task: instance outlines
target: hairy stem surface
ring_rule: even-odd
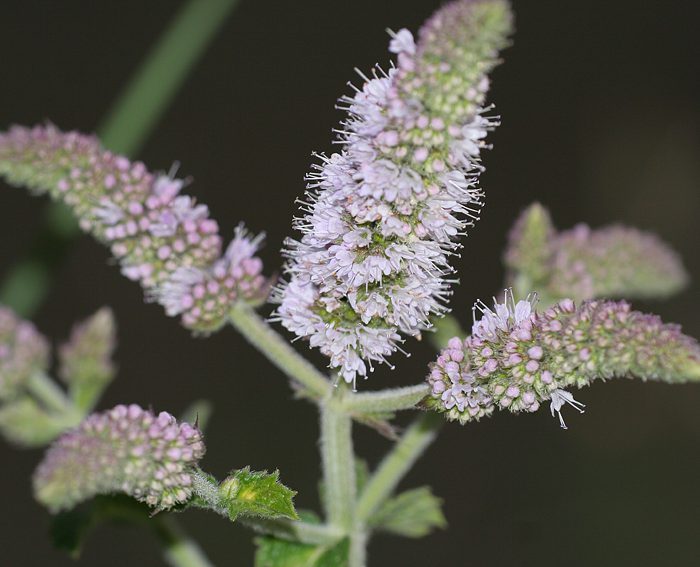
[[[321,405],[321,451],[323,471],[324,491],[324,500],[327,519],[330,524],[348,532],[352,529],[356,494],[355,461],[352,439],[352,419],[340,407],[340,402],[347,393],[344,387],[340,387]]]
[[[430,390],[427,383],[422,383],[417,385],[381,390],[372,392],[360,393],[355,393],[351,396],[347,396],[343,403],[343,408],[349,412],[376,413],[391,412],[413,408],[424,398],[429,394]]]

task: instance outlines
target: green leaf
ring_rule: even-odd
[[[255,540],[257,546],[254,567],[347,567],[349,555],[349,542],[347,538],[330,547],[317,546],[282,540],[270,537],[262,537]]]
[[[232,521],[240,514],[268,518],[280,518],[299,519],[293,504],[293,498],[296,493],[279,482],[279,472],[270,473],[264,472],[252,472],[248,467],[233,472],[219,485],[219,495]]]
[[[425,536],[436,528],[445,528],[447,523],[441,509],[442,500],[432,494],[432,490],[426,486],[404,492],[386,502],[371,519],[370,524],[375,528],[406,537],[416,538]]]

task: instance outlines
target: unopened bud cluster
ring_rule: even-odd
[[[464,340],[454,337],[432,366],[428,379],[431,389],[428,405],[463,423],[490,414],[496,407],[514,412],[536,411],[544,401],[551,401],[553,414],[566,402],[580,410],[580,405],[565,388],[579,388],[590,384],[593,380],[626,377],[677,383],[700,379],[700,348],[695,340],[681,333],[680,326],[662,323],[659,317],[634,311],[623,301],[587,301],[577,308],[572,300],[564,300],[539,314],[533,308],[533,300],[515,302],[507,295],[504,303],[496,303],[493,309],[479,304],[482,315],[474,324],[471,336]]]
[[[156,415],[135,405],[120,405],[108,411],[91,415],[75,429],[61,436],[49,450],[34,475],[34,487],[36,498],[53,511],[71,508],[76,504],[99,494],[123,492],[159,510],[166,509],[187,501],[192,495],[192,471],[204,454],[205,448],[200,430],[186,423],[178,423],[173,416],[165,412]]]
[[[114,317],[112,311],[108,308],[102,308],[89,318],[74,327],[69,341],[60,347],[58,353],[60,361],[59,375],[66,383],[105,382],[110,381],[115,372],[112,356],[116,346],[116,333]]]
[[[352,96],[340,99],[349,116],[338,133],[344,151],[325,157],[309,176],[309,189],[303,209],[306,214],[294,224],[303,235],[300,241],[287,242],[289,282],[279,290],[278,316],[284,326],[330,357],[330,363],[348,383],[372,370],[372,362],[385,362],[403,340],[400,335],[417,336],[431,326],[430,317],[443,315],[453,272],[448,259],[460,247],[457,241],[478,217],[483,195],[475,186],[481,168],[479,157],[486,133],[495,123],[483,115],[488,72],[497,64],[497,52],[504,44],[511,25],[507,4],[500,0],[458,0],[437,11],[421,30],[417,44],[408,29],[394,34],[389,49],[397,55],[397,67],[385,72],[378,68]]]
[[[577,300],[586,300],[600,297],[659,298],[671,295],[684,287],[688,278],[678,254],[654,234],[619,225],[593,229],[582,223],[569,230],[558,232],[553,225],[548,211],[538,203],[527,208],[520,216],[511,231],[505,261],[511,272],[512,283],[517,284],[517,279],[524,277],[529,288],[535,287],[549,297],[557,299],[567,297]]]
[[[239,231],[237,238],[246,242],[248,256],[231,259],[229,254],[221,259],[222,243],[217,223],[210,218],[206,205],[197,204],[192,197],[180,194],[185,181],[168,176],[153,174],[142,164],[104,150],[96,138],[75,132],[62,132],[50,125],[31,128],[15,127],[0,136],[0,174],[13,184],[26,186],[38,193],[46,192],[69,205],[80,220],[81,227],[109,246],[114,256],[120,261],[124,275],[141,283],[149,292],[149,296],[166,304],[170,314],[182,313],[184,325],[197,330],[212,330],[222,324],[222,305],[228,305],[237,298],[257,300],[266,292],[259,260],[253,258],[258,240],[249,238]],[[177,282],[179,295],[174,295],[172,286],[163,297],[161,291],[171,281]],[[203,293],[198,284],[204,285]]]
[[[47,341],[36,329],[32,323],[19,319],[12,310],[0,305],[0,400],[11,400],[18,395],[33,372],[43,371],[48,367],[49,359],[49,346]]]

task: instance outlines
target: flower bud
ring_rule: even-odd
[[[509,271],[509,280],[518,289],[539,289],[549,299],[556,300],[568,297],[578,301],[602,297],[663,298],[679,291],[687,284],[688,277],[678,254],[654,234],[619,225],[593,229],[584,224],[580,224],[569,230],[557,232],[552,223],[547,209],[536,203],[521,213],[510,233],[504,260]]]
[[[72,385],[94,383],[104,384],[111,381],[115,372],[112,356],[116,345],[116,333],[114,316],[111,309],[104,307],[89,318],[74,327],[69,341],[61,346],[58,353],[60,362],[59,375],[67,384]]]

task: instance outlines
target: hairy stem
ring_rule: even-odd
[[[189,0],[170,23],[148,55],[134,73],[109,113],[98,129],[98,135],[107,149],[129,155],[137,152],[171,101],[186,77],[238,0]],[[31,317],[48,293],[53,275],[79,231],[72,214],[64,204],[53,203],[48,207],[44,227],[34,238],[29,248],[29,256],[9,270],[0,288],[0,303],[10,306],[23,317]]]
[[[410,426],[400,440],[386,456],[369,480],[359,498],[355,512],[355,519],[358,524],[364,524],[379,507],[393,492],[402,478],[406,474],[436,437],[438,432],[445,420],[439,415],[434,413],[425,413],[418,417],[414,423]]]
[[[331,387],[326,377],[316,369],[313,365],[300,355],[296,351],[288,342],[268,325],[252,308],[243,302],[239,302],[231,311],[229,316],[232,324],[247,340],[288,376],[303,386],[310,397],[317,399],[326,398]]]
[[[324,501],[327,520],[331,525],[336,526],[348,532],[352,529],[356,494],[355,461],[352,439],[352,419],[341,408],[342,399],[347,393],[342,385],[327,399],[321,404],[321,448],[324,488]]]
[[[343,403],[343,408],[347,411],[351,412],[372,413],[390,412],[408,409],[415,407],[419,402],[429,394],[429,387],[427,383],[422,383],[416,385],[398,388],[386,389],[372,392],[356,393],[351,396],[347,396]]]
[[[213,563],[208,559],[200,547],[191,539],[186,535],[175,519],[170,515],[160,515],[155,518],[153,527],[163,546],[164,557],[167,563],[173,567],[213,567]]]

